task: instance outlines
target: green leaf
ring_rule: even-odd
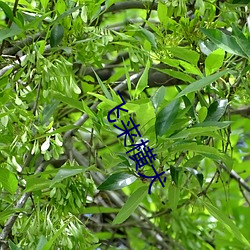
[[[10,240],[8,241],[10,249],[11,250],[23,250],[20,248],[16,245]]]
[[[235,37],[236,40],[238,44],[245,54],[249,57],[250,57],[250,43],[244,36],[244,39],[243,39],[239,37]]]
[[[61,41],[63,37],[64,33],[64,27],[60,24],[59,24],[55,26],[54,27],[51,32],[50,41],[51,48],[52,47],[56,47]]]
[[[187,129],[186,129],[176,134],[171,136],[170,139],[188,139],[193,138],[195,137],[204,135],[205,136],[207,132],[214,131],[220,128],[216,127],[192,127]]]
[[[180,197],[180,189],[176,186],[174,182],[171,182],[168,190],[168,203],[170,208],[174,211],[177,209],[178,202]]]
[[[67,104],[72,107],[83,112],[85,112],[85,110],[82,104],[83,103],[77,100],[61,94],[56,92],[54,92],[53,97],[58,100],[66,104]]]
[[[189,49],[178,47],[177,47],[168,48],[168,50],[176,57],[184,60],[191,63],[192,65],[196,66],[199,60],[200,54],[197,52]]]
[[[11,9],[7,4],[2,1],[0,1],[0,8],[2,8],[6,16],[12,21],[14,21],[14,17],[13,13]]]
[[[166,24],[167,24],[168,17],[167,14],[168,10],[167,12],[167,8],[166,4],[160,1],[158,4],[157,11],[158,17],[161,23]]]
[[[228,127],[228,126],[233,123],[230,121],[216,122],[218,121],[203,121],[205,122],[195,124],[195,125],[192,126],[195,127],[217,127],[217,129],[220,129]]]
[[[38,191],[43,190],[49,188],[51,184],[51,180],[46,179],[41,177],[33,176],[29,176],[31,177],[26,177],[26,187],[24,191],[25,192]]]
[[[0,212],[0,222],[3,223],[4,223],[6,219],[8,219],[9,216],[15,213],[22,212],[24,212],[24,209],[23,208],[15,209],[7,207],[5,211]]]
[[[58,108],[59,102],[55,100],[52,100],[51,103],[47,104],[44,105],[44,108],[42,114],[42,124],[46,124],[50,119],[53,115],[56,109]]]
[[[47,250],[51,249],[51,248],[53,244],[53,243],[65,229],[68,225],[70,223],[68,222],[66,223],[67,222],[63,222],[65,223],[61,228],[55,232],[53,236],[45,245],[42,250]]]
[[[169,103],[166,107],[162,109],[156,117],[155,127],[156,135],[157,136],[161,136],[167,132],[174,122],[178,113],[179,108],[179,104],[178,99],[174,99],[171,103]]]
[[[71,166],[67,166],[66,164],[66,166],[60,169],[52,181],[51,186],[58,182],[61,182],[62,180],[71,176],[73,176],[86,171],[86,168],[85,168],[78,166],[75,167]]]
[[[214,217],[220,222],[221,222],[226,229],[234,236],[239,240],[246,246],[249,248],[250,248],[250,243],[240,231],[233,221],[228,218],[223,212],[211,204],[200,199],[203,203],[210,214]]]
[[[205,145],[197,145],[197,144],[193,142],[194,143],[188,143],[187,148],[186,146],[185,150],[196,152],[215,161],[222,160],[227,166],[230,165],[231,165],[230,160],[231,158],[229,157],[225,154],[219,152],[216,148]],[[178,152],[181,150],[183,151],[184,149],[180,146],[182,145],[176,145],[172,147],[171,152]],[[184,145],[185,147],[185,144]]]
[[[15,25],[10,28],[4,29],[2,29],[0,31],[0,41],[2,41],[7,38],[18,35],[24,31],[24,30],[19,28],[19,27]]]
[[[158,108],[164,99],[166,92],[166,87],[162,86],[155,92],[155,93],[152,97],[151,99],[153,106],[155,110],[156,112]]]
[[[121,172],[113,174],[106,179],[98,188],[100,190],[115,190],[120,189],[131,184],[132,183],[137,179],[136,176],[127,173]]]
[[[109,100],[113,100],[112,96],[111,95],[106,87],[103,83],[102,81],[96,73],[94,70],[94,73],[98,82],[100,85],[105,95]]]
[[[156,48],[157,46],[155,39],[155,35],[153,33],[146,29],[141,27],[140,25],[139,28],[140,30],[135,33],[137,34],[139,33],[143,40],[145,40],[149,41],[153,48]]]
[[[179,168],[175,168],[177,167],[170,166],[170,172],[171,178],[175,185],[178,186],[179,176],[179,172],[182,170]]]
[[[43,8],[46,9],[49,2],[49,0],[42,0],[40,1]]]
[[[241,4],[245,5],[249,4],[250,1],[248,0],[233,0],[232,3],[233,4]]]
[[[41,235],[37,246],[36,249],[37,250],[43,250],[43,248],[46,244],[48,242],[45,236],[43,235]]]
[[[208,109],[208,113],[206,118],[204,122],[210,121],[214,121],[216,122],[220,120],[220,119],[224,114],[226,110],[228,104],[228,100],[226,99],[221,99],[223,100],[216,101],[210,105]]]
[[[195,176],[199,183],[201,187],[202,187],[204,179],[204,177],[202,173],[193,168],[186,167],[185,169],[193,175]]]
[[[0,182],[4,188],[5,189],[12,194],[14,194],[16,191],[18,187],[18,181],[16,177],[12,172],[7,169],[3,168],[0,168]]]
[[[203,122],[205,119],[207,115],[208,109],[204,106],[202,106],[198,112],[198,117],[200,122]]]
[[[73,9],[70,9],[66,11],[57,17],[55,21],[54,20],[53,25],[54,23],[58,23],[59,21],[63,19],[69,15],[70,15],[75,12],[79,10],[79,9],[83,7],[83,5],[81,4],[77,6],[72,8]]]
[[[221,49],[218,49],[209,54],[205,61],[205,72],[207,76],[210,75],[220,69],[220,68],[223,64],[224,61],[225,51]]]
[[[194,82],[189,85],[177,95],[177,98],[187,94],[193,92],[197,91],[212,83],[217,80],[224,75],[230,72],[230,70],[224,70],[220,72],[219,72],[201,79]]]
[[[156,70],[166,74],[173,77],[181,80],[184,81],[191,83],[191,82],[195,81],[195,79],[187,74],[182,72],[171,69],[163,69],[155,68]]]
[[[117,215],[114,219],[112,223],[113,224],[120,224],[126,220],[134,211],[135,210],[146,195],[147,194],[148,186],[144,185],[136,190],[128,199]]]
[[[144,71],[141,76],[137,84],[134,95],[135,97],[136,99],[142,91],[147,87],[148,83],[148,73],[150,66],[150,60],[148,60],[145,68]]]
[[[116,213],[120,211],[120,209],[119,208],[107,207],[96,206],[92,206],[90,207],[82,207],[81,211],[80,209],[81,214],[95,214],[112,213]]]
[[[232,54],[238,55],[242,57],[246,57],[246,55],[237,42],[236,38],[232,36],[229,36],[225,34],[221,31],[216,29],[208,29],[200,28],[201,32],[202,32],[213,42],[220,48]]]

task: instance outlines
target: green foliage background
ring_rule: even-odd
[[[61,0],[55,1],[11,0],[0,3],[0,133],[0,226],[0,249],[34,249],[38,250],[59,249],[240,249],[250,249],[250,217],[249,152],[250,143],[249,70],[250,45],[248,1],[182,0],[158,1],[107,1]],[[157,180],[148,195],[149,180],[140,178],[135,169],[135,163],[129,159],[123,138],[117,138],[119,132],[107,119],[108,112],[122,102],[116,91],[122,92],[128,113],[120,112],[120,118],[115,123],[118,127],[122,119],[126,124],[131,116],[139,127],[142,137],[149,140],[149,145],[158,154],[154,165],[158,172],[165,171],[166,182],[164,189]],[[148,175],[152,175],[153,171],[149,165],[139,170]]]

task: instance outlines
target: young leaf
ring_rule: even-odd
[[[63,37],[64,33],[64,29],[62,25],[60,24],[59,24],[55,26],[54,27],[51,32],[50,41],[50,43],[51,47],[56,47],[61,41]]]
[[[117,215],[114,219],[112,223],[113,224],[120,224],[126,220],[134,211],[135,210],[146,195],[147,194],[148,186],[144,185],[136,190],[128,199]]]
[[[207,76],[210,75],[220,69],[220,68],[223,64],[224,61],[225,51],[221,49],[218,49],[209,54],[205,61],[205,72]]]
[[[106,179],[98,188],[100,190],[115,190],[120,189],[131,184],[132,183],[137,179],[136,176],[127,173],[121,172],[113,174]]]
[[[174,56],[181,59],[191,63],[192,65],[196,66],[198,62],[200,55],[195,51],[189,49],[178,47],[171,47],[173,48],[169,48],[168,50],[173,53]]]
[[[167,131],[171,126],[173,124],[178,113],[179,107],[179,103],[178,99],[174,99],[173,101],[160,111],[156,118],[155,126],[156,136],[161,136],[167,132]]]
[[[161,23],[163,24],[167,24],[168,17],[167,15],[167,11],[168,13],[167,7],[165,3],[160,1],[158,4],[157,11],[158,17]]]
[[[3,168],[0,168],[0,182],[5,189],[12,194],[14,194],[16,191],[18,187],[18,181],[16,177],[12,172],[7,169]]]

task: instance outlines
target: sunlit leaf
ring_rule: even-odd
[[[155,93],[152,98],[151,101],[152,99],[152,103],[155,110],[157,110],[157,109],[160,105],[164,99],[166,92],[166,88],[163,86],[161,86]]]
[[[66,168],[64,165],[64,168],[61,168],[56,175],[52,181],[52,182],[51,186],[52,185],[58,182],[61,182],[62,180],[71,176],[73,176],[83,172],[87,170],[83,167],[76,167],[70,166]]]
[[[134,211],[139,205],[143,199],[147,194],[148,186],[145,185],[139,188],[132,194],[130,196],[115,218],[112,223],[113,224],[120,224],[126,220]]]
[[[115,190],[120,189],[131,184],[137,179],[134,175],[122,172],[117,173],[113,174],[106,179],[98,188],[100,190]]]
[[[209,54],[205,61],[205,69],[206,75],[210,75],[220,69],[220,68],[223,64],[225,54],[224,50],[220,49],[218,49]]]
[[[18,187],[18,181],[16,177],[12,172],[7,169],[3,168],[0,168],[0,182],[5,189],[12,194],[14,194],[16,191]]]

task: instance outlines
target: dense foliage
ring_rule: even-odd
[[[248,1],[240,0],[227,1],[179,0],[160,1],[76,0],[9,0],[0,2],[0,109],[0,190],[0,249],[35,249],[39,250],[64,249],[250,249],[250,209],[250,172],[249,168],[250,122],[249,92],[250,22]],[[156,155],[152,162],[136,170],[134,156],[139,150],[132,150],[128,155],[132,141],[123,136],[117,127],[128,123],[132,119],[137,126],[141,136]],[[142,176],[153,176],[152,163],[164,182],[156,179],[148,195],[151,179]],[[116,112],[108,113],[123,102],[127,103],[122,107],[129,112],[120,111],[118,120]],[[132,137],[139,143],[139,137]]]

